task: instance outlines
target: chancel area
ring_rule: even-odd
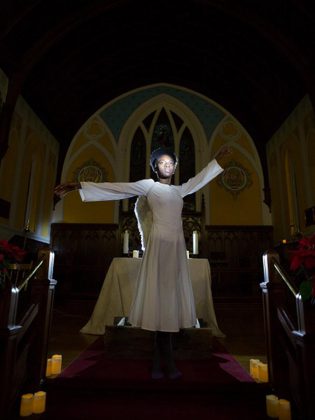
[[[168,1],[32,1],[23,4],[5,1],[0,26],[0,418],[11,420],[22,418],[71,419],[179,418],[314,420],[315,416],[315,334],[315,172],[314,11],[308,2],[266,2],[260,5],[242,2],[206,0]],[[166,279],[180,259],[177,279],[187,278],[196,322],[172,332],[172,350],[179,374],[152,375],[150,371],[159,328],[144,328],[132,324],[133,301],[138,293],[168,302]],[[143,243],[144,234],[139,223],[139,194],[148,195],[147,183],[184,198],[180,215],[181,249],[166,242],[152,248],[165,261],[158,268],[150,264],[144,273],[159,280],[154,291],[140,284],[148,250]],[[169,211],[154,192],[154,237],[174,239],[177,230],[158,218]],[[104,185],[106,199],[86,200],[92,186]],[[217,172],[202,184],[199,177],[213,161]],[[168,151],[160,161],[152,161],[154,152],[161,149]],[[56,195],[56,186],[71,185],[68,193]],[[165,304],[159,318],[175,313]],[[185,319],[183,299],[178,308],[179,319]],[[229,149],[221,168],[219,159],[220,151]],[[181,282],[176,292],[182,294]]]

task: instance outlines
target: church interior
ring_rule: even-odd
[[[315,10],[310,1],[278,0],[259,2],[223,0],[91,0],[87,1],[31,0],[24,2],[4,0],[0,17],[0,371],[0,418],[12,420],[23,417],[47,419],[76,419],[169,418],[257,419],[310,420],[315,418],[315,112]],[[232,150],[222,173],[208,184],[184,198],[182,221],[197,316],[196,327],[179,335],[174,347],[183,371],[183,379],[155,382],[145,376],[151,336],[135,329],[127,320],[143,252],[135,211],[136,196],[111,201],[83,202],[77,190],[60,199],[54,192],[55,186],[66,182],[125,183],[156,177],[150,166],[150,153],[160,146],[172,149],[179,159],[172,183],[180,186],[201,171],[224,145]],[[62,369],[54,374],[46,374],[52,355],[62,355]],[[228,360],[231,378],[220,370],[219,358]],[[254,373],[253,363],[258,363],[264,378]],[[44,409],[34,398],[44,397]]]

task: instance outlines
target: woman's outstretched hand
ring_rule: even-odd
[[[66,194],[70,192],[81,188],[81,187],[80,183],[74,182],[67,182],[69,183],[60,184],[54,188],[54,194],[58,196],[59,198],[63,198]]]
[[[214,157],[221,167],[222,166],[226,163],[226,157],[230,156],[233,152],[232,148],[231,147],[227,145],[222,145],[216,153]]]

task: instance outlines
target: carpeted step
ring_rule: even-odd
[[[176,360],[177,366],[183,375],[179,380],[171,380],[166,377],[160,380],[151,380],[151,362],[152,352],[148,350],[152,344],[150,335],[136,331],[112,329],[112,336],[108,335],[104,343],[102,338],[98,339],[55,379],[48,380],[46,386],[55,389],[68,388],[80,393],[80,389],[88,389],[97,393],[119,392],[123,391],[144,392],[148,391],[177,393],[182,392],[193,394],[200,393],[214,393],[231,392],[243,394],[260,392],[262,385],[256,383],[249,375],[218,341],[212,339],[212,346],[208,346],[209,331],[197,332],[188,331],[177,343]],[[136,346],[133,354],[128,346]],[[200,357],[197,356],[200,350]]]
[[[176,363],[183,375],[179,380],[164,379],[152,380],[150,373],[154,334],[149,332],[127,327],[108,327],[104,336],[99,338],[91,345],[56,378],[48,380],[44,385],[47,395],[47,408],[45,413],[41,416],[41,420],[70,419],[80,420],[101,419],[111,420],[126,419],[143,420],[149,418],[153,420],[172,420],[176,419],[185,420],[200,418],[218,420],[240,419],[245,420],[266,420],[265,395],[271,392],[267,384],[257,384],[217,339],[213,338],[210,329],[190,329],[178,334],[175,344]]]

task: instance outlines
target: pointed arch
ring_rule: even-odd
[[[124,179],[130,179],[131,170],[130,163],[135,152],[133,150],[135,138],[142,133],[146,147],[146,155],[142,165],[146,168],[145,177],[151,177],[149,164],[150,154],[153,149],[161,145],[158,139],[158,132],[162,127],[167,134],[166,145],[174,150],[177,155],[181,155],[179,166],[179,170],[175,176],[175,183],[179,183],[185,181],[192,176],[202,167],[202,159],[201,155],[203,151],[208,149],[206,138],[202,125],[196,116],[187,106],[177,99],[167,94],[160,94],[147,101],[137,108],[127,121],[121,131],[121,135],[118,141],[118,146],[122,155],[126,157],[128,162],[125,168]],[[181,162],[184,168],[187,156],[194,156],[188,167],[190,171],[180,172]],[[192,209],[196,209],[195,196],[191,196],[188,200]],[[200,208],[201,202],[201,193],[197,194]],[[196,159],[196,150],[200,150],[200,154]],[[200,164],[195,164],[197,160]]]

